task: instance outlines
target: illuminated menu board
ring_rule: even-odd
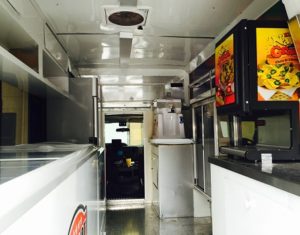
[[[216,47],[215,52],[215,72],[216,94],[216,103],[217,107],[233,104],[236,102],[235,86],[234,56],[234,35],[232,34],[222,42]]]
[[[298,100],[300,95],[300,66],[292,39],[288,28],[256,28],[256,39],[257,79],[257,101],[289,101]]]

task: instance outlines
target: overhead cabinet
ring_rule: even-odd
[[[14,19],[1,5],[0,7],[0,29],[1,27],[0,36],[0,45],[8,51],[25,64],[35,72],[39,72],[38,51],[38,45],[31,37]]]
[[[24,1],[22,5],[15,1],[10,2],[5,2],[0,4],[0,40],[1,80],[18,87],[31,93],[40,96],[62,96],[69,98],[69,87],[68,68],[69,62],[67,54],[46,23],[43,28],[36,27],[40,30],[39,34],[44,36],[44,40],[40,40],[36,37],[37,41],[32,38],[28,31],[27,27],[23,27],[29,22],[25,22],[27,18],[23,14],[22,8],[28,8],[29,3]],[[34,10],[32,5],[30,9]],[[36,13],[35,17],[39,17]]]
[[[68,57],[65,51],[58,41],[53,33],[47,24],[46,24],[44,29],[45,45],[45,49],[52,57],[55,61],[57,63],[60,65],[63,71],[67,72],[68,68]]]

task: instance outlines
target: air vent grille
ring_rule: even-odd
[[[140,9],[133,7],[123,7],[117,6],[119,7],[104,7],[105,19],[106,26],[107,25],[113,25],[117,26],[126,27],[135,26],[133,27],[140,26],[145,26],[148,18],[149,13],[149,9],[143,8],[144,9]]]

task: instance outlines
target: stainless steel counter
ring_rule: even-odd
[[[209,158],[210,163],[224,168],[248,177],[253,179],[280,189],[296,195],[300,197],[300,162],[287,162],[273,163],[272,167],[264,168],[262,167],[261,163],[254,163],[240,159],[236,159],[226,158],[222,159],[218,158]]]

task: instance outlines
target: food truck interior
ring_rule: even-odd
[[[299,234],[300,200],[300,112],[299,108],[300,92],[300,0],[214,0],[209,1],[189,0],[184,1],[164,0],[0,0],[0,234],[6,235],[25,234],[42,235],[133,234],[273,235]]]

